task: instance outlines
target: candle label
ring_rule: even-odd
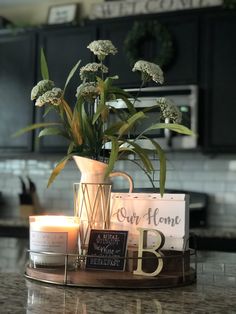
[[[67,249],[67,243],[68,233],[66,232],[49,232],[31,231],[30,234],[30,250],[34,251],[43,252],[66,253]]]

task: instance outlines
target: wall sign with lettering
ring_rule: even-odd
[[[100,3],[94,3],[91,7],[90,19],[108,18],[112,18],[122,16],[130,16],[135,15],[146,14],[159,13],[167,11],[172,11],[190,9],[194,9],[215,6],[221,6],[224,1],[222,0],[143,0],[141,1],[127,0],[125,1],[108,1]]]
[[[121,230],[129,230],[129,237],[128,246],[138,246],[138,233],[137,228],[158,229],[165,235],[165,243],[163,249],[172,250],[182,250],[187,249],[189,234],[189,195],[183,194],[166,194],[162,197],[157,193],[111,193],[111,220],[110,229]],[[148,236],[148,245],[151,246],[155,241],[155,236]]]
[[[88,248],[88,256],[86,260],[86,268],[91,269],[110,270],[123,271],[125,266],[125,260],[127,245],[128,231],[110,230],[101,230],[91,229],[90,236]]]

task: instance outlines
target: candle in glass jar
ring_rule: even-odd
[[[65,257],[63,254],[74,254],[78,253],[78,244],[79,222],[79,217],[63,216],[43,215],[41,216],[30,216],[30,251],[34,251],[30,253],[30,258],[34,265],[35,266],[39,265],[46,266],[59,266],[65,264]],[[34,252],[40,252],[63,253],[60,255],[48,255],[38,254]],[[70,262],[76,259],[74,258],[69,258]]]

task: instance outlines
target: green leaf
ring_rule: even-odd
[[[107,109],[107,107],[104,103],[100,103],[97,108],[96,113],[94,114],[92,123],[95,124],[100,115]]]
[[[148,153],[152,150],[147,150],[142,148],[141,146],[136,143],[132,141],[126,141],[129,145],[133,146],[135,153],[138,154],[138,155],[142,161],[144,165],[144,166],[148,172],[150,172],[154,170],[153,166],[149,158]]]
[[[14,137],[12,138],[17,137],[22,135],[27,132],[43,127],[48,127],[52,126],[61,125],[61,123],[58,123],[54,122],[56,123],[50,122],[52,123],[41,123],[33,124],[19,130],[10,136],[12,137]]]
[[[41,66],[41,74],[43,79],[45,80],[49,80],[49,73],[46,59],[43,48],[41,48],[40,62]]]
[[[119,129],[120,129],[123,124],[123,123],[124,122],[121,121],[117,122],[108,127],[104,132],[105,135],[110,136],[117,134]]]
[[[166,160],[165,153],[162,149],[160,145],[155,141],[151,139],[149,139],[155,148],[159,157],[160,169],[160,182],[159,180],[160,188],[160,192],[161,196],[163,196],[165,188],[166,176]]]
[[[128,132],[133,126],[136,122],[147,117],[145,115],[142,111],[140,111],[136,113],[130,117],[127,121],[123,123],[123,125],[119,130],[119,136],[121,137],[123,134]]]
[[[47,187],[49,187],[55,179],[64,168],[67,162],[71,157],[73,155],[68,155],[62,159],[56,166],[53,170],[49,178],[48,182]]]
[[[147,132],[151,130],[160,129],[169,129],[178,133],[179,133],[187,135],[195,135],[193,131],[188,128],[184,126],[179,124],[169,123],[157,123],[155,124],[154,124],[149,127],[142,132],[141,135],[146,133]]]
[[[109,94],[114,94],[116,97],[116,99],[122,99],[125,103],[130,113],[134,114],[137,110],[135,108],[133,104],[129,99],[130,98],[132,98],[132,95],[131,95],[125,91],[119,88],[115,87],[112,87],[108,90]]]
[[[82,129],[81,114],[79,111],[79,109],[81,105],[81,101],[82,101],[81,97],[78,97],[76,104],[72,113],[71,112],[72,116],[71,121],[69,125],[69,131],[71,135],[71,136],[74,140],[74,143],[77,145],[81,145],[83,142]]]
[[[113,170],[115,162],[116,162],[118,156],[119,148],[119,144],[116,138],[112,137],[108,138],[111,140],[112,144],[112,146],[110,154],[108,166],[105,173],[105,177],[107,177],[112,170]]]
[[[55,109],[57,107],[55,106],[50,105],[48,106],[47,106],[43,115],[43,117],[47,117],[46,116],[50,111]]]
[[[106,78],[104,84],[105,82],[105,85],[106,89],[110,89],[112,85],[114,79],[115,80],[119,79],[120,78],[116,75],[112,77],[108,77]]]
[[[110,88],[109,92],[117,95],[121,95],[127,98],[133,98],[133,96],[129,93],[118,87],[114,87],[114,86]]]
[[[66,132],[61,129],[53,127],[49,127],[51,128],[45,128],[42,130],[40,132],[38,136],[38,137],[47,136],[56,135],[60,135],[70,140],[70,138]]]
[[[66,88],[69,83],[71,79],[75,73],[78,67],[81,62],[81,60],[79,60],[74,67],[73,67],[68,76],[64,87],[64,93],[66,89]]]
[[[71,142],[68,148],[67,153],[67,154],[71,154],[73,151],[74,147],[74,143],[72,142]]]
[[[96,135],[94,134],[92,126],[89,120],[89,118],[86,112],[83,103],[81,110],[81,119],[83,126],[83,132],[84,136],[86,136],[89,142],[89,146],[93,148],[94,147],[96,146]]]

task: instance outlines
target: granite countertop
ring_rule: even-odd
[[[191,285],[176,288],[160,289],[141,289],[137,290],[111,289],[67,287],[53,285],[41,283],[24,278],[23,274],[9,273],[0,273],[0,313],[12,313],[16,314],[25,313],[29,314],[52,313],[63,314],[68,313],[72,314],[79,313],[83,314],[100,313],[128,314],[175,313],[187,314],[192,313],[236,313],[236,253],[208,252],[199,252],[198,257],[198,269],[197,282]]]

